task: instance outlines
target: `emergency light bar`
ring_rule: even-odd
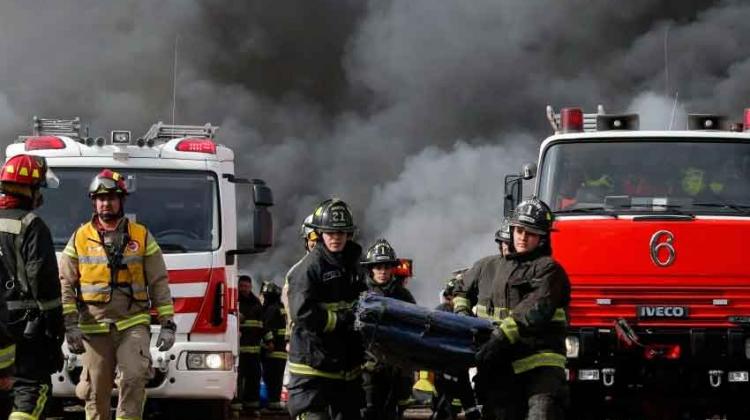
[[[201,138],[188,138],[180,141],[176,146],[176,151],[191,152],[212,154],[216,154],[216,144],[209,139]]]
[[[65,142],[61,139],[57,137],[53,136],[35,136],[33,137],[25,137],[24,143],[24,147],[26,151],[40,150],[49,149],[63,149],[66,147]]]
[[[579,108],[563,108],[559,114],[555,113],[552,107],[548,105],[546,109],[547,118],[555,133],[565,133],[586,132],[597,131],[597,118],[601,115],[605,115],[604,106],[598,105],[596,113],[585,113]]]
[[[393,269],[393,275],[401,277],[413,277],[413,261],[414,260],[410,259],[400,258],[400,264]]]

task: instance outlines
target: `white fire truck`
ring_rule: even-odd
[[[272,191],[262,180],[235,178],[234,154],[232,150],[213,141],[218,127],[208,124],[201,126],[154,124],[143,137],[132,139],[129,131],[113,131],[109,140],[82,136],[80,120],[41,119],[34,116],[34,135],[21,137],[6,148],[6,158],[23,153],[45,156],[61,181],[59,189],[45,190],[45,203],[38,211],[51,229],[56,249],[60,252],[76,228],[91,217],[92,209],[87,193],[90,180],[101,168],[112,168],[126,176],[130,192],[124,211],[129,218],[144,223],[154,235],[165,256],[176,314],[177,338],[173,348],[163,353],[154,347],[159,327],[152,316],[152,356],[156,374],[146,387],[150,398],[191,400],[174,405],[191,409],[190,413],[205,418],[223,418],[228,414],[226,408],[235,393],[237,379],[238,335],[237,255],[259,253],[272,245],[272,223],[269,207],[273,205]],[[66,359],[64,370],[52,375],[53,393],[56,397],[72,397],[81,371],[81,357],[69,354],[64,344]]]

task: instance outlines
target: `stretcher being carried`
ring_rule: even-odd
[[[475,365],[475,355],[479,348],[489,337],[495,326],[491,321],[474,317],[459,315],[444,311],[432,310],[413,304],[371,293],[361,296],[357,307],[355,328],[361,332],[366,350],[383,362],[411,369],[441,370],[447,367],[458,369],[467,369]]]

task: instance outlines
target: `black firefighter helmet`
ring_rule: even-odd
[[[353,233],[357,230],[353,222],[353,217],[350,208],[344,201],[336,198],[326,200],[319,204],[313,213],[311,222],[305,222],[305,226],[312,228],[317,232],[338,232]]]
[[[552,223],[554,219],[554,215],[548,206],[536,197],[533,197],[518,204],[511,217],[509,225],[514,226],[522,227],[531,232],[540,235],[548,235],[552,228]]]
[[[495,236],[495,242],[499,244],[504,243],[512,243],[511,227],[510,222],[510,218],[504,217],[501,223],[500,228],[496,231]]]
[[[261,288],[261,294],[266,295],[279,295],[281,294],[281,290],[279,286],[275,283],[270,281],[265,281],[267,282],[264,282]]]
[[[384,239],[378,239],[374,244],[369,247],[366,254],[366,259],[360,263],[364,266],[384,265],[395,266],[399,265],[402,262],[398,259],[395,251],[388,241]]]

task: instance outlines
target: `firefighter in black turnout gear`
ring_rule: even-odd
[[[477,420],[482,417],[471,384],[468,371],[461,371],[447,370],[445,371],[435,372],[435,384],[436,394],[432,401],[432,414],[430,420],[454,420],[458,418],[458,413],[463,409],[466,420]],[[448,280],[441,294],[442,301],[435,309],[448,312],[454,312],[453,301],[457,286],[461,281],[463,271],[454,272],[455,277]]]
[[[260,408],[260,390],[261,368],[260,359],[261,343],[264,335],[263,312],[261,301],[252,293],[252,280],[250,276],[240,275],[238,281],[240,324],[240,352],[238,384],[240,402],[244,410],[256,410]]]
[[[329,199],[322,202],[313,213],[313,218],[307,226],[313,228],[319,236],[318,243],[288,274],[290,315],[293,323],[290,345],[289,362],[290,379],[288,409],[294,419],[326,419],[347,420],[360,418],[363,401],[361,378],[361,367],[363,360],[363,350],[360,336],[353,328],[355,319],[353,309],[360,293],[365,290],[364,274],[360,265],[361,247],[352,240],[356,229],[350,209],[346,203],[338,199]]]
[[[50,374],[62,369],[63,361],[61,347],[65,331],[62,314],[61,293],[56,256],[51,234],[46,224],[31,211],[43,203],[39,188],[58,183],[42,156],[18,155],[9,159],[2,169],[0,177],[0,282],[3,288],[3,296],[7,303],[7,314],[4,307],[0,312],[4,323],[0,329],[0,372],[5,371],[12,359],[12,348],[8,346],[8,332],[15,343],[15,368],[12,409],[8,403],[3,404],[2,418],[23,420],[44,418],[45,404],[51,393]]]
[[[286,312],[280,300],[281,288],[273,282],[264,282],[261,292],[263,307],[263,323],[265,332],[264,339],[265,345],[262,354],[262,362],[263,378],[266,385],[268,397],[268,408],[274,410],[282,409],[280,400],[284,371],[287,359],[286,344]]]
[[[500,228],[496,231],[495,236],[495,241],[498,245],[499,251],[501,255],[508,255],[513,249],[512,240],[512,236],[510,222],[510,218],[504,217],[501,223]]]
[[[369,420],[390,420],[400,418],[411,394],[411,385],[413,373],[378,361],[376,357],[366,352],[366,361],[364,365],[363,378],[366,404],[364,419]],[[412,295],[393,274],[393,269],[400,264],[394,249],[385,239],[379,239],[367,250],[366,259],[361,263],[368,271],[367,285],[370,292],[411,303],[417,303]]]
[[[483,381],[481,387],[486,395],[484,411],[485,418],[500,419],[562,419],[569,394],[565,374],[565,335],[567,323],[567,311],[570,298],[570,285],[565,271],[551,256],[550,232],[552,227],[553,215],[548,206],[535,198],[519,203],[510,221],[513,235],[513,249],[507,256],[485,258],[476,263],[464,276],[464,287],[454,300],[454,311],[467,314],[474,304],[477,316],[493,319],[498,327],[477,354],[478,372]]]

